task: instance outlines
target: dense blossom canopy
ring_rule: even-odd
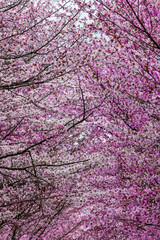
[[[0,0],[0,162],[0,239],[7,240],[40,240],[59,239],[69,240],[130,239],[158,240],[160,235],[159,185],[160,147],[160,86],[160,43],[159,39],[160,31],[159,21],[160,17],[160,2],[156,0],[130,0],[54,1],[46,1],[14,0],[10,1]]]

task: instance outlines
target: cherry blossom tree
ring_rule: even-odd
[[[0,45],[1,49],[0,60],[0,99],[1,103],[0,128],[1,133],[0,158],[0,188],[1,200],[0,233],[3,239],[137,239],[158,239],[160,234],[158,218],[159,210],[159,181],[158,177],[159,151],[159,47],[159,11],[159,1],[139,1],[125,0],[105,1],[101,0],[93,1],[65,1],[59,2],[41,1],[16,0],[8,2],[0,1],[1,27]]]
[[[101,152],[106,158],[103,166],[99,166],[99,172],[97,168],[93,174],[94,178],[89,184],[93,191],[102,192],[101,196],[97,197],[91,196],[88,203],[90,211],[88,218],[88,226],[84,232],[84,238],[89,239],[159,239],[159,181],[158,177],[159,171],[159,123],[160,119],[159,114],[159,95],[160,91],[159,86],[159,60],[160,48],[158,36],[159,36],[159,1],[104,1],[98,0],[96,1],[84,2],[76,1],[88,14],[92,22],[88,27],[93,31],[97,31],[102,38],[106,36],[107,46],[103,51],[105,56],[101,61],[101,65],[94,64],[92,65],[104,96],[105,100],[101,106],[94,111],[95,118],[91,136],[93,145],[90,149],[88,145],[89,153],[95,152]],[[108,175],[112,176],[111,181]]]
[[[88,161],[85,157],[78,155],[76,159],[72,156],[72,140],[64,141],[69,131],[88,117],[88,115],[81,117],[80,112],[83,93],[81,89],[80,80],[75,77],[79,66],[83,64],[76,55],[77,47],[81,53],[81,45],[85,39],[85,32],[82,30],[80,35],[75,29],[75,24],[79,14],[79,10],[73,9],[73,11],[67,13],[67,3],[55,4],[51,5],[49,1],[39,1],[35,3],[31,1],[23,0],[25,1],[1,1],[1,37],[0,41],[1,51],[0,59],[1,71],[1,83],[0,87],[1,93],[1,143],[0,170],[1,178],[0,182],[1,196],[1,233],[2,239],[39,238],[41,238],[47,227],[70,203],[67,197],[67,191],[71,194],[70,189],[73,183],[69,176],[65,181],[63,175],[66,177],[68,173],[64,173],[66,167],[78,164],[82,165]]]

